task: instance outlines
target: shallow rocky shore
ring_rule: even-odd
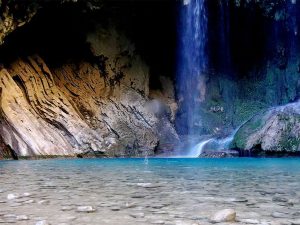
[[[270,225],[298,225],[300,218],[300,204],[299,173],[296,172],[297,162],[292,160],[289,164],[294,171],[285,170],[283,166],[279,167],[273,166],[270,161],[266,161],[270,166],[264,166],[264,161],[257,164],[245,163],[247,168],[232,166],[228,167],[227,161],[209,161],[199,161],[203,166],[194,163],[176,164],[176,159],[165,160],[161,163],[151,160],[146,163],[142,160],[137,160],[131,161],[61,160],[9,162],[1,162],[0,167],[1,188],[0,193],[0,220],[1,224],[39,225],[46,224],[59,225],[68,224],[72,225],[95,224],[146,224],[187,225],[208,225],[213,223],[239,225],[251,224]]]

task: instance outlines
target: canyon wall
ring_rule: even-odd
[[[0,157],[43,155],[100,156],[143,156],[172,151],[180,146],[180,138],[184,143],[187,115],[181,107],[184,100],[176,91],[176,34],[177,15],[179,1],[135,1],[125,2],[96,0],[82,1],[35,1],[21,2],[12,0],[0,2],[1,15],[0,22],[0,82],[1,88]],[[206,52],[209,59],[208,69],[198,81],[196,91],[199,95],[195,102],[189,102],[195,106],[195,134],[198,138],[203,135],[221,138],[230,134],[245,122],[236,135],[230,148],[241,150],[266,151],[299,151],[298,112],[297,105],[289,104],[298,100],[300,92],[299,28],[299,2],[282,0],[270,1],[216,0],[207,1],[208,13],[208,44]],[[283,108],[273,109],[280,104]]]
[[[79,58],[63,60],[48,64],[45,59],[37,53],[33,54],[24,53],[14,56],[8,60],[4,57],[0,72],[1,106],[0,134],[1,138],[1,156],[5,158],[15,154],[19,156],[54,155],[83,156],[87,155],[92,156],[120,157],[153,155],[161,151],[170,149],[170,143],[175,145],[179,140],[173,124],[176,112],[176,104],[173,84],[170,78],[164,77],[158,78],[167,84],[158,89],[150,89],[149,81],[150,77],[149,68],[136,51],[133,43],[121,32],[117,31],[114,24],[99,25],[95,22],[91,31],[84,33],[85,39],[83,44],[89,56],[85,56],[79,52]],[[58,50],[58,54],[64,53],[65,49]],[[2,33],[4,38],[10,31]],[[10,47],[5,52],[11,53]]]
[[[83,154],[89,152],[95,152],[109,156],[142,156],[146,154],[152,155],[167,138],[174,144],[178,139],[177,135],[171,122],[171,108],[161,100],[149,99],[149,76],[147,66],[136,56],[132,55],[125,47],[124,52],[117,52],[110,51],[108,56],[104,50],[96,50],[101,53],[98,59],[98,64],[91,64],[90,62],[70,63],[50,71],[43,59],[36,55],[16,60],[7,68],[2,68],[0,73],[1,81],[1,121],[0,132],[4,142],[20,156],[41,155],[68,155]],[[174,95],[170,102],[174,105]],[[106,45],[111,51],[111,45]]]

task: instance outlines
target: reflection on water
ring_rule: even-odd
[[[143,159],[91,159],[69,160],[19,161],[0,161],[0,223],[31,224],[44,220],[52,224],[164,224],[210,224],[209,219],[214,212],[227,208],[234,208],[237,213],[237,224],[255,223],[260,224],[286,224],[290,221],[295,222],[300,221],[300,159],[253,159],[242,158],[238,159],[148,159],[146,165]],[[91,213],[77,211],[82,209]],[[80,206],[92,206],[85,208]]]

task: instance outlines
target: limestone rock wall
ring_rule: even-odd
[[[1,107],[3,120],[1,122],[1,133],[6,143],[18,154],[24,156],[36,154],[45,155],[59,155],[72,154],[92,149],[101,149],[101,136],[97,135],[80,117],[68,100],[54,83],[52,74],[40,57],[34,57],[30,57],[25,60],[20,59],[13,63],[8,70],[2,68],[1,75]]]
[[[108,156],[136,156],[153,155],[155,151],[163,149],[167,142],[177,143],[178,137],[173,125],[169,101],[157,100],[149,97],[149,69],[139,56],[135,53],[134,46],[122,35],[112,29],[103,30],[99,28],[96,32],[87,36],[87,40],[90,44],[94,56],[90,59],[83,59],[79,62],[70,60],[60,65],[49,68],[46,62],[37,55],[19,58],[0,70],[1,106],[0,134],[3,140],[3,146],[0,150],[3,153],[7,146],[20,156],[45,155],[69,155],[84,154],[88,152],[100,152]],[[162,92],[159,96],[166,96]]]

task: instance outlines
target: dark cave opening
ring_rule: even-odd
[[[89,56],[88,47],[85,41],[85,32],[92,27],[90,27],[86,16],[79,5],[67,4],[63,6],[59,6],[53,3],[49,3],[46,7],[39,10],[38,12],[29,23],[18,29],[11,34],[5,39],[5,44],[0,47],[0,59],[2,63],[9,63],[20,57],[24,57],[36,54],[38,54],[47,61],[47,63],[55,65],[63,62],[68,59],[79,59]],[[53,12],[55,12],[55,16],[53,16]]]
[[[267,61],[276,61],[280,69],[284,70],[288,61],[291,57],[295,57],[300,50],[296,43],[300,38],[297,34],[300,18],[299,12],[300,8],[299,4],[294,4],[290,2],[282,2],[278,5],[266,6],[271,3],[257,4],[259,3],[241,1],[238,7],[234,1],[208,1],[207,7],[208,7],[208,54],[210,58],[210,69],[219,73],[224,74],[235,79],[245,78],[249,78],[249,72],[265,67]]]
[[[149,65],[151,77],[150,82],[150,88],[156,88],[160,86],[159,76],[163,75],[174,78],[176,71],[176,62],[178,34],[177,25],[179,18],[179,2],[169,0],[161,1],[108,1],[98,10],[89,10],[86,5],[81,2],[75,4],[71,3],[58,4],[54,2],[48,2],[34,17],[31,22],[19,28],[7,37],[4,44],[0,48],[0,63],[12,62],[15,58],[35,54],[39,54],[48,63],[53,66],[58,66],[68,60],[78,60],[85,59],[94,60],[86,39],[86,34],[94,29],[97,24],[105,27],[113,24],[130,39],[135,46],[137,52],[145,61]],[[291,43],[289,33],[292,28],[287,26],[287,21],[276,22],[272,19],[266,18],[262,10],[254,4],[250,7],[237,7],[232,1],[207,1],[209,27],[207,36],[208,42],[207,53],[209,57],[210,70],[233,77],[243,77],[248,71],[264,65],[266,59],[276,56],[278,42],[289,52]],[[284,67],[284,62],[280,62]]]
[[[278,29],[283,29],[279,21],[278,24],[274,24],[274,20],[265,16],[263,10],[256,4],[251,4],[247,7],[237,7],[235,2],[227,1],[217,3],[216,1],[210,1],[208,4],[209,17],[208,19],[209,23],[208,38],[208,52],[210,59],[210,68],[215,71],[236,78],[242,78],[250,71],[256,68],[263,66],[266,59],[270,58],[277,43],[273,42],[274,28]]]
[[[18,58],[36,54],[40,55],[50,67],[58,67],[71,60],[74,61],[88,60],[95,63],[95,58],[91,52],[90,47],[86,40],[87,33],[93,31],[97,25],[105,27],[113,25],[119,31],[125,34],[134,45],[137,52],[150,68],[150,88],[160,88],[159,75],[171,77],[175,74],[174,68],[176,57],[176,4],[170,0],[160,2],[150,1],[110,1],[98,10],[91,11],[82,3],[65,3],[60,5],[54,2],[49,2],[41,9],[38,12],[29,23],[19,28],[7,37],[4,45],[0,46],[0,63],[9,65],[13,61]]]

